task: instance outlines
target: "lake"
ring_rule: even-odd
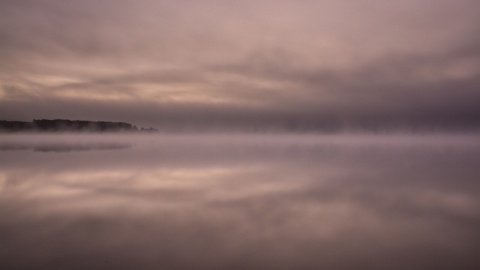
[[[480,269],[480,135],[369,135],[361,134],[317,135],[199,134],[195,135],[143,134],[136,135],[88,134],[81,135],[61,134],[2,134],[0,138],[0,269],[317,269]]]

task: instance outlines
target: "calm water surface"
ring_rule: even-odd
[[[0,269],[437,269],[480,269],[480,136],[349,135],[328,136],[314,135],[0,135]]]

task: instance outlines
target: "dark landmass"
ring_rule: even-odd
[[[230,132],[265,133],[313,133],[332,134],[346,132],[386,133],[405,132],[413,133],[462,132],[480,132],[480,120],[475,121],[446,121],[430,122],[420,118],[404,122],[393,119],[385,119],[381,122],[376,119],[363,119],[359,121],[352,122],[329,118],[299,117],[280,117],[266,118],[253,117],[246,121],[242,119],[230,119],[226,122],[221,119],[207,120],[192,115],[188,119],[178,118],[162,121],[160,129],[137,127],[129,123],[123,122],[91,121],[54,119],[56,120],[33,120],[32,122],[0,120],[0,133],[42,132],[59,133],[64,132],[83,133],[136,132],[140,133],[149,132],[175,133]]]
[[[68,120],[62,119],[48,120],[44,119],[38,120],[34,120],[31,122],[0,120],[0,132],[140,132],[152,132],[157,130],[153,128],[138,128],[130,123],[120,122],[93,121],[75,120]]]

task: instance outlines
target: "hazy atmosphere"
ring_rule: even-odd
[[[284,1],[280,0],[242,1],[209,0],[205,1],[101,0],[68,1],[52,0],[1,0],[0,6],[0,116],[5,120],[55,119],[60,118],[130,122],[137,125],[161,128],[313,129],[324,126],[357,127],[385,127],[441,129],[478,129],[480,123],[480,2],[476,0],[336,1]]]
[[[255,0],[0,0],[0,270],[9,270],[343,270],[480,270],[480,0]]]
[[[0,145],[0,268],[30,270],[70,269],[74,270],[131,269],[149,270],[166,269],[206,269],[311,270],[324,269],[343,270],[352,269],[477,270],[480,265],[480,184],[478,180],[480,159],[480,141],[477,136],[335,135],[143,135],[73,135],[29,134],[25,135],[2,135]]]

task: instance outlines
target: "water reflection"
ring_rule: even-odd
[[[126,149],[132,147],[132,145],[128,143],[97,143],[75,144],[57,144],[53,143],[45,144],[33,144],[25,143],[21,144],[17,143],[0,143],[0,151],[9,151],[28,150],[32,150],[35,152],[67,152],[84,151],[107,150],[115,150]]]
[[[476,138],[363,137],[267,136],[165,136],[125,136],[37,137],[8,137],[3,141],[10,144],[26,141],[45,144],[53,141],[77,145],[110,143],[135,146],[121,151],[84,151],[61,154],[53,152],[0,151],[0,269],[353,269],[476,269],[480,262],[476,254],[480,247],[480,223],[478,167],[480,163],[480,144]]]

